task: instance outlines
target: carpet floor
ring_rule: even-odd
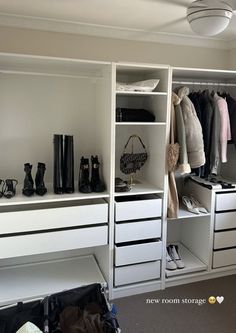
[[[117,299],[113,301],[117,308],[117,316],[122,333],[217,333],[236,333],[236,274],[230,276],[214,279],[178,286],[168,288],[163,290]],[[214,304],[210,304],[208,299],[211,295],[217,299]]]

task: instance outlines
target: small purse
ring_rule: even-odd
[[[146,148],[141,139],[138,135],[131,135],[128,140],[124,148],[123,154],[122,155],[120,159],[120,170],[125,174],[129,174],[134,173],[138,170],[144,165],[146,161],[148,156],[146,150]],[[145,152],[135,153],[133,151],[133,141],[134,139],[138,139],[144,151]],[[131,153],[127,153],[126,150],[129,143],[132,138],[132,148]]]

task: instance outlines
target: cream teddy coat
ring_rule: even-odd
[[[188,160],[189,165],[190,164],[191,168],[196,168],[200,167],[205,164],[205,159],[204,146],[202,128],[200,122],[198,118],[193,104],[188,97],[189,92],[189,88],[185,87],[178,88],[177,94],[181,101],[180,106],[181,106],[184,123],[185,127],[186,141]]]

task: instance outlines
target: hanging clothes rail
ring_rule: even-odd
[[[202,82],[192,81],[177,81],[173,80],[172,82],[173,84],[190,85],[201,85],[218,86],[229,86],[236,87],[236,83],[231,83],[215,82],[206,82],[200,81]]]

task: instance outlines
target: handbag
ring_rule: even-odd
[[[138,135],[131,135],[125,145],[123,153],[120,159],[120,170],[125,174],[129,174],[134,173],[138,170],[144,165],[146,161],[148,156],[146,150],[146,148],[141,139]],[[139,153],[134,153],[133,150],[133,141],[134,139],[138,139],[144,151]],[[132,139],[132,146],[131,153],[127,153],[126,150],[131,139]]]

